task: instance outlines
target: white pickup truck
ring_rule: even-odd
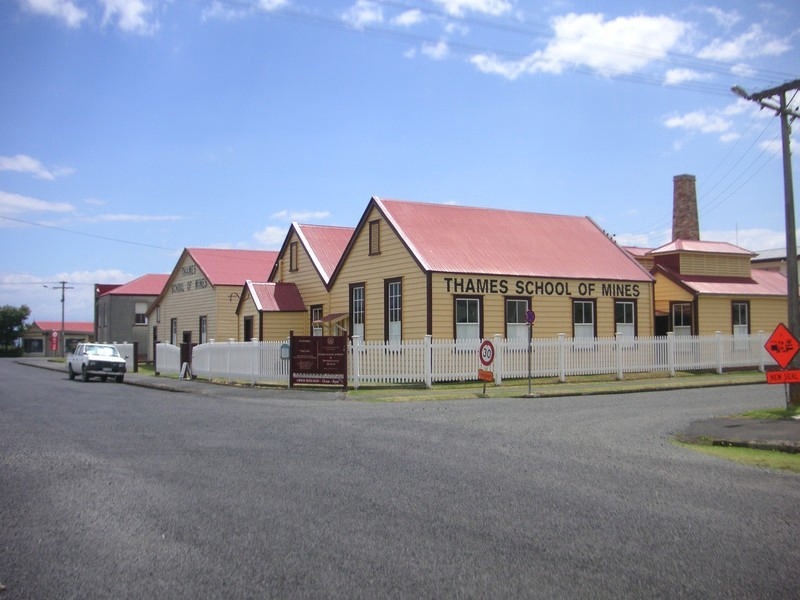
[[[69,379],[73,381],[79,373],[83,381],[87,381],[92,377],[99,377],[102,381],[106,381],[108,377],[113,377],[117,383],[123,383],[126,370],[126,361],[119,353],[118,349],[113,344],[91,343],[79,343],[73,354],[68,354],[66,365]]]

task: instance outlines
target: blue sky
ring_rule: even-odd
[[[0,13],[0,304],[29,305],[34,320],[59,320],[62,314],[57,281],[68,281],[65,310],[67,320],[92,320],[93,283],[124,283],[146,273],[170,273],[184,247],[278,249],[291,222],[355,226],[371,196],[587,216],[625,245],[657,246],[670,240],[673,175],[688,173],[696,175],[702,238],[759,250],[785,246],[779,119],[729,91],[736,84],[753,93],[799,78],[800,8],[796,2],[609,1],[437,0],[366,1],[246,0],[5,0]],[[503,235],[487,230],[485,244]]]

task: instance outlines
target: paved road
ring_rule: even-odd
[[[784,403],[780,386],[754,386],[576,398],[442,401],[425,403],[378,404],[315,398],[265,398],[256,391],[231,397],[172,393],[112,383],[69,381],[65,375],[0,361],[0,582],[7,588],[0,598],[374,598],[378,597],[553,598],[797,598],[800,557],[800,477],[733,464],[672,445],[669,437],[696,419]]]

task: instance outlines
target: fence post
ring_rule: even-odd
[[[723,355],[722,336],[720,330],[715,332],[716,351],[717,373],[722,375],[723,371]]]
[[[504,356],[506,348],[506,345],[501,346],[502,342],[502,336],[499,334],[495,334],[493,343],[495,347],[495,360],[494,373],[495,385],[502,385],[502,374],[504,367]]]
[[[566,347],[565,342],[565,333],[558,333],[558,361],[559,381],[562,383],[566,382],[566,368],[565,351]]]
[[[252,338],[251,342],[253,346],[253,350],[251,352],[251,385],[255,386],[257,375],[260,370],[260,352],[261,350],[257,338]]]
[[[623,370],[622,349],[622,345],[621,341],[624,335],[620,332],[617,332],[615,336],[615,359],[617,375],[616,374],[617,380],[623,380],[624,378]]]
[[[676,375],[675,366],[675,353],[676,349],[674,332],[667,332],[667,360],[669,373],[672,378]]]
[[[352,365],[353,379],[352,383],[355,390],[358,390],[360,385],[360,364],[361,360],[360,353],[361,338],[357,335],[353,335],[351,344],[352,352]]]
[[[424,336],[424,373],[425,385],[427,389],[432,389],[432,335],[429,334]]]

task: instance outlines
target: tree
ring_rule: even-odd
[[[30,308],[25,305],[18,307],[14,307],[10,305],[5,305],[0,308],[0,343],[5,351],[14,345],[15,340],[21,336],[25,329],[25,322],[30,315]]]

